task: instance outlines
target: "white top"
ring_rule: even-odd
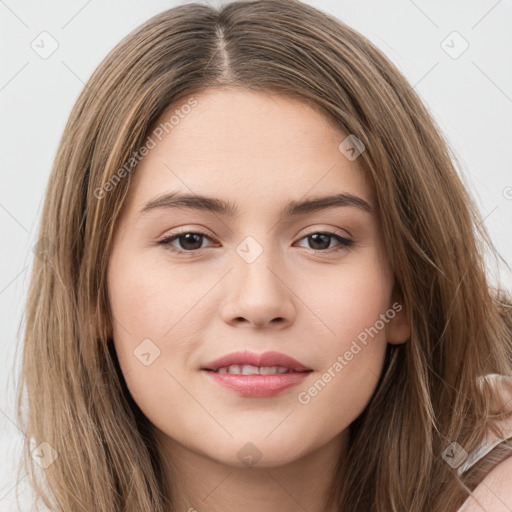
[[[512,419],[508,418],[497,422],[497,426],[501,434],[497,436],[494,432],[488,431],[480,444],[468,456],[465,461],[458,469],[458,474],[461,475],[467,471],[475,464],[489,453],[495,447],[502,442],[512,437]],[[480,379],[479,383],[482,387],[484,378],[493,387],[500,396],[504,411],[508,411],[512,410],[512,377],[495,374],[488,374]]]

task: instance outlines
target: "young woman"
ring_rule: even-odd
[[[48,252],[35,260],[27,308],[20,413],[27,432],[26,465],[38,494],[49,509],[69,512],[276,511],[502,511],[511,509],[512,449],[512,330],[510,298],[488,284],[483,257],[484,242],[492,248],[474,204],[461,183],[445,141],[416,94],[390,61],[364,37],[334,18],[296,0],[235,1],[218,9],[191,3],[160,13],[128,36],[102,61],[79,97],[65,129],[48,186],[40,233]]]

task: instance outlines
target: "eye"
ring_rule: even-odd
[[[187,231],[164,238],[157,243],[161,245],[169,246],[169,249],[179,252],[193,252],[203,248],[202,243],[203,239],[213,240],[211,238],[202,232],[196,232]],[[174,248],[173,242],[178,241],[179,248]]]
[[[214,240],[203,232],[184,231],[167,237],[158,242],[159,245],[163,245],[176,252],[189,253],[193,253],[203,248],[203,241],[206,239],[211,241]],[[311,249],[318,252],[332,252],[325,249],[333,249],[336,251],[345,249],[353,245],[353,240],[348,239],[332,232],[326,231],[320,232],[312,232],[299,240],[306,240],[312,245]],[[338,245],[333,247],[331,244],[334,240]],[[175,242],[177,242],[178,247],[176,247]]]
[[[301,240],[307,239],[309,243],[313,245],[312,249],[316,251],[327,252],[325,249],[332,249],[331,243],[333,239],[338,243],[338,247],[334,247],[334,251],[342,250],[347,248],[353,245],[353,240],[348,239],[341,236],[332,232],[324,231],[326,232],[315,232],[305,236]]]

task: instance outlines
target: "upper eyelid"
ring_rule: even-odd
[[[326,233],[331,235],[335,235],[339,236],[343,238],[352,237],[348,230],[344,230],[339,228],[318,228],[310,230],[299,238],[303,238],[312,234],[321,233]],[[199,234],[213,239],[217,238],[213,235],[211,235],[201,229],[187,228],[183,229],[177,228],[179,231],[167,235],[163,235],[160,239],[163,240],[175,237],[184,234],[192,233]],[[344,232],[348,234],[346,235],[341,233],[339,232]]]
[[[355,242],[350,234],[349,237],[339,233],[337,230],[329,229],[314,229],[299,237],[297,241],[301,240],[313,234],[321,233],[333,237],[338,237],[345,240],[351,244]],[[171,240],[176,239],[183,235],[190,233],[195,234],[206,237],[213,241],[216,241],[216,238],[200,230],[188,229],[184,229],[184,230],[165,236],[158,240],[158,243],[162,243]]]

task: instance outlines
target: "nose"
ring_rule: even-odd
[[[249,263],[240,258],[236,262],[230,277],[226,281],[226,285],[229,289],[228,296],[223,305],[222,315],[225,322],[234,325],[246,324],[258,328],[270,327],[280,329],[285,328],[294,322],[296,314],[296,308],[294,302],[295,295],[291,288],[290,277],[269,257],[265,257],[268,251],[264,251],[256,261]]]

